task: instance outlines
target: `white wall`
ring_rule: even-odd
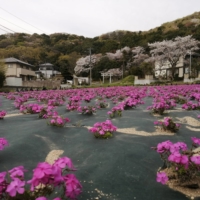
[[[6,85],[9,86],[22,86],[22,78],[16,77],[7,77],[6,80]]]
[[[139,79],[134,81],[134,85],[138,85],[139,84],[144,85],[145,84],[149,84],[153,82],[157,82],[154,80],[149,80],[143,79]]]

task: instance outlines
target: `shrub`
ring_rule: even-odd
[[[161,121],[156,121],[153,123],[157,126],[161,126],[161,129],[165,130],[163,131],[177,132],[179,130],[180,126],[179,124],[173,122],[173,120],[169,117],[165,117],[163,122]]]
[[[152,149],[156,150],[160,155],[164,163],[163,168],[158,171],[157,176],[157,182],[161,182],[163,184],[167,183],[168,179],[170,180],[175,179],[179,185],[189,181],[193,179],[198,176],[199,176],[200,170],[199,166],[200,164],[200,158],[199,151],[195,151],[195,147],[196,149],[200,144],[200,139],[195,137],[191,137],[192,143],[192,148],[188,149],[187,145],[183,142],[179,142],[173,143],[172,142],[168,140],[164,142],[159,143],[156,147],[152,147]],[[173,173],[173,175],[168,176],[169,168]]]
[[[41,200],[47,200],[46,196],[50,196],[56,189],[60,189],[62,198],[76,199],[81,192],[82,187],[80,183],[74,174],[68,174],[68,172],[76,170],[75,169],[71,160],[71,159],[67,157],[63,157],[56,160],[52,165],[46,162],[39,163],[33,171],[33,176],[31,180],[27,181],[24,180],[24,172],[26,172],[23,166],[19,166],[12,169],[6,172],[1,172],[0,175],[1,178],[0,183],[0,198],[8,200],[36,200],[34,199]],[[30,190],[25,187],[26,182],[31,185]],[[58,200],[62,199],[58,197],[53,200]]]
[[[56,115],[52,116],[53,117],[49,120],[48,124],[52,126],[63,127],[66,123],[70,121],[68,118],[62,118],[64,117],[57,115]]]
[[[3,150],[7,145],[8,147],[8,141],[4,138],[0,138],[0,150]]]
[[[86,114],[91,115],[95,113],[96,112],[96,108],[93,106],[82,106],[84,107],[79,106],[77,110],[78,111],[82,113],[82,114]]]
[[[0,119],[3,119],[6,115],[6,111],[0,111]]]
[[[99,122],[95,123],[93,127],[88,130],[93,133],[96,138],[101,138],[105,139],[113,136],[113,132],[117,130],[117,127],[113,125],[111,121],[109,120],[104,121],[106,122]]]

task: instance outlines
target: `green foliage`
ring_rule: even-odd
[[[107,132],[103,135],[102,135],[98,133],[94,133],[94,136],[97,138],[105,139],[109,138],[113,136],[113,134],[109,132]]]
[[[134,76],[132,75],[130,75],[126,77],[122,80],[121,81],[122,84],[130,83],[134,84]]]
[[[101,77],[101,73],[99,72],[103,72],[102,71],[111,69],[115,68],[119,68],[121,65],[121,63],[114,60],[109,60],[109,58],[107,57],[102,57],[100,61],[96,64],[92,71],[92,76],[94,80],[99,80]]]
[[[140,78],[144,78],[144,73],[142,69],[141,70],[140,66],[135,66],[134,64],[129,70],[129,74],[136,76],[138,76]]]
[[[190,20],[199,19],[200,17],[200,12],[196,12],[196,13],[174,21],[163,24],[159,27],[143,32],[135,32],[120,30],[115,31],[92,38],[86,38],[82,36],[78,36],[73,34],[69,34],[57,33],[49,35],[43,34],[40,35],[35,33],[31,35],[23,33],[15,33],[8,36],[6,35],[0,35],[0,57],[4,58],[13,57],[37,66],[41,63],[50,62],[58,69],[61,67],[60,62],[63,56],[69,56],[68,61],[70,65],[70,73],[72,73],[75,66],[75,62],[78,58],[87,54],[89,46],[93,48],[92,53],[96,54],[100,53],[104,54],[107,52],[111,52],[115,53],[116,50],[127,46],[131,47],[141,46],[145,48],[147,54],[149,51],[147,43],[152,43],[158,41],[169,40],[179,36],[183,37],[189,35],[193,35],[193,38],[200,40],[200,25]],[[140,77],[144,76],[144,71],[143,67],[138,68],[135,66],[130,69],[129,74],[136,75]],[[122,65],[121,60],[117,61],[113,61],[108,69],[118,67]],[[124,66],[131,58],[130,56],[124,54]],[[99,80],[100,74],[94,71],[94,78]],[[103,70],[107,67],[99,66],[99,70]]]
[[[152,63],[142,62],[139,66],[141,70],[143,73],[143,75],[153,75],[154,65],[154,63],[152,66]]]
[[[107,40],[104,45],[101,49],[101,53],[111,52],[115,52],[118,48],[118,42],[113,40]]]
[[[0,88],[3,87],[5,79],[6,79],[6,74],[5,76],[6,72],[6,67],[4,62],[0,61]]]
[[[66,60],[61,60],[60,63],[60,69],[61,73],[64,78],[65,82],[67,82],[65,81],[70,79],[71,81],[71,77],[72,77],[70,72],[69,71],[70,65],[68,61]]]
[[[0,92],[9,93],[9,92],[13,92],[11,88],[0,88]]]
[[[6,79],[5,74],[5,72],[4,74],[1,70],[0,73],[0,88],[3,87],[5,79]]]

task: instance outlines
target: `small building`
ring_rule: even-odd
[[[30,64],[12,57],[3,59],[3,60],[7,68],[6,75],[6,85],[13,86],[22,86],[22,81],[31,80],[35,79],[36,77],[35,71],[33,71],[34,66]]]
[[[49,79],[58,74],[60,74],[62,73],[56,70],[54,70],[53,65],[50,63],[43,63],[45,64],[40,64],[39,67],[39,71],[37,71],[35,72],[37,76],[37,78],[39,78],[43,77]]]
[[[189,52],[185,57],[186,58],[180,57],[174,70],[174,77],[182,78],[182,79],[184,78],[184,74],[186,74],[190,75],[191,71],[191,66],[193,58],[197,58],[200,57],[200,55],[197,53],[192,52],[190,56]],[[156,61],[155,64],[155,77],[162,77],[167,78],[171,76],[172,72],[172,67],[169,61],[167,60],[165,61]],[[197,71],[197,74],[199,74],[199,71]],[[186,61],[190,60],[189,61],[189,62]]]

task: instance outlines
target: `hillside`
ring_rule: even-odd
[[[200,12],[196,12],[191,15],[169,22],[165,23],[160,26],[144,32],[135,32],[120,30],[115,31],[108,33],[106,33],[94,38],[87,38],[83,36],[61,33],[55,33],[50,35],[40,34],[42,35],[37,34],[29,35],[30,34],[20,33],[0,35],[0,58],[10,57],[14,57],[20,59],[29,63],[37,67],[41,63],[48,62],[54,64],[57,70],[67,62],[68,62],[69,71],[73,74],[73,69],[75,66],[76,60],[81,57],[89,54],[88,48],[92,46],[92,54],[111,52],[115,52],[116,50],[126,46],[133,47],[139,46],[143,46],[148,54],[148,44],[157,41],[168,40],[176,37],[177,36],[182,36],[193,35],[194,39],[200,40]]]

